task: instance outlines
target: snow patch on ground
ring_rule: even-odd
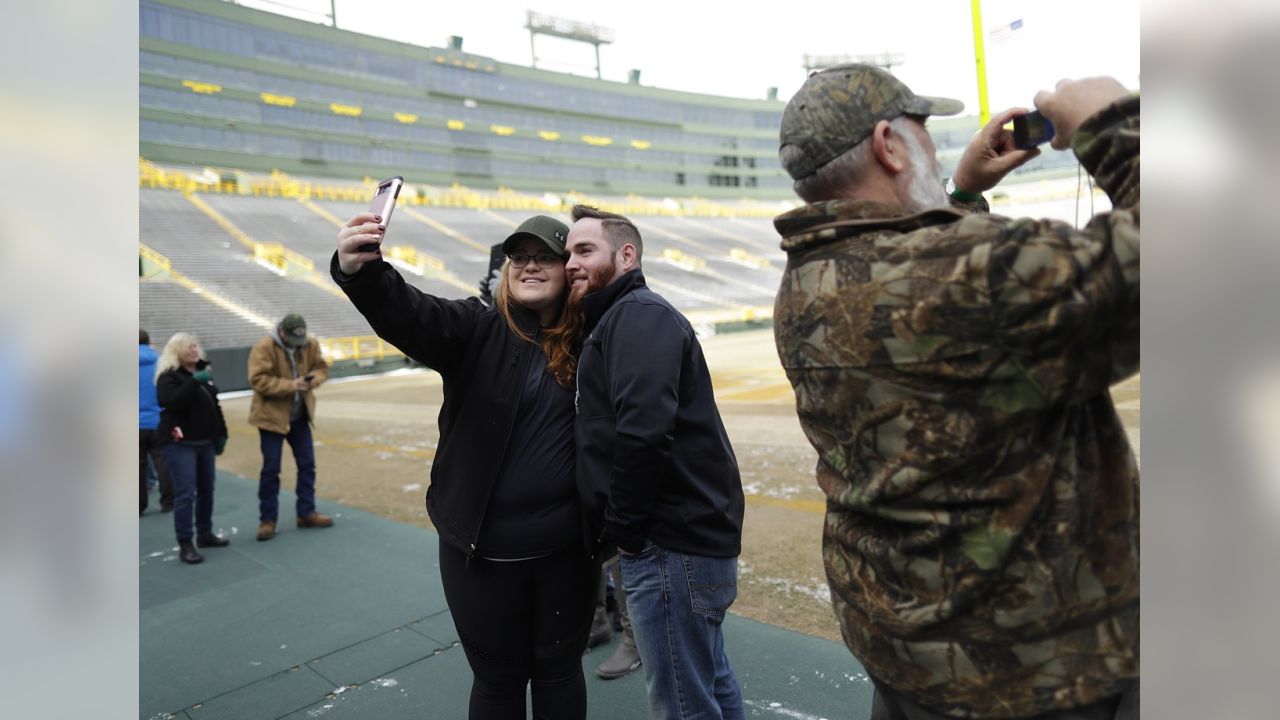
[[[827,720],[827,718],[820,716],[807,713],[791,708],[787,707],[776,701],[766,701],[744,700],[744,704],[749,707],[767,714],[799,720]]]
[[[765,576],[756,574],[752,568],[740,559],[738,565],[739,577],[750,577],[749,582],[759,584],[771,586],[788,594],[797,594],[807,596],[828,605],[831,601],[830,589],[825,579],[811,577],[807,583],[797,582],[790,579]]]

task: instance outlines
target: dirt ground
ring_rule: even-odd
[[[703,341],[723,419],[737,455],[747,502],[740,570],[740,593],[732,611],[740,615],[808,634],[840,641],[819,553],[825,499],[812,478],[816,455],[802,434],[794,409],[794,398],[775,354],[771,330],[719,336]],[[425,370],[402,374],[329,383],[317,391],[316,450],[318,471],[317,492],[324,499],[353,506],[396,521],[430,529],[423,502],[438,434],[435,422],[441,402],[440,377]],[[223,400],[231,437],[226,453],[219,458],[219,468],[254,479],[260,468],[257,431],[247,424],[249,397]],[[1115,401],[1135,448],[1139,451],[1140,379],[1136,377],[1112,389]],[[292,488],[295,471],[290,454],[286,451],[281,483]]]

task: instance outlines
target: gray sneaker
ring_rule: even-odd
[[[613,653],[596,668],[596,674],[601,678],[608,680],[623,677],[641,666],[641,659],[632,637],[628,634],[624,634]]]

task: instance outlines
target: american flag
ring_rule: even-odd
[[[988,32],[991,41],[996,44],[1002,43],[1012,39],[1014,33],[1023,27],[1023,20],[1019,18],[1007,24],[994,28]]]

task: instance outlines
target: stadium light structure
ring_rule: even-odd
[[[535,40],[538,33],[593,45],[595,50],[596,69],[597,79],[602,79],[600,60],[600,45],[613,43],[615,36],[613,30],[592,24],[548,15],[528,10],[526,26],[530,33],[532,67],[537,68]]]
[[[876,65],[892,73],[892,68],[905,63],[905,54],[884,52],[873,54],[856,54],[816,55],[804,54],[803,59],[803,67],[807,73],[839,65],[853,63],[859,63]]]

